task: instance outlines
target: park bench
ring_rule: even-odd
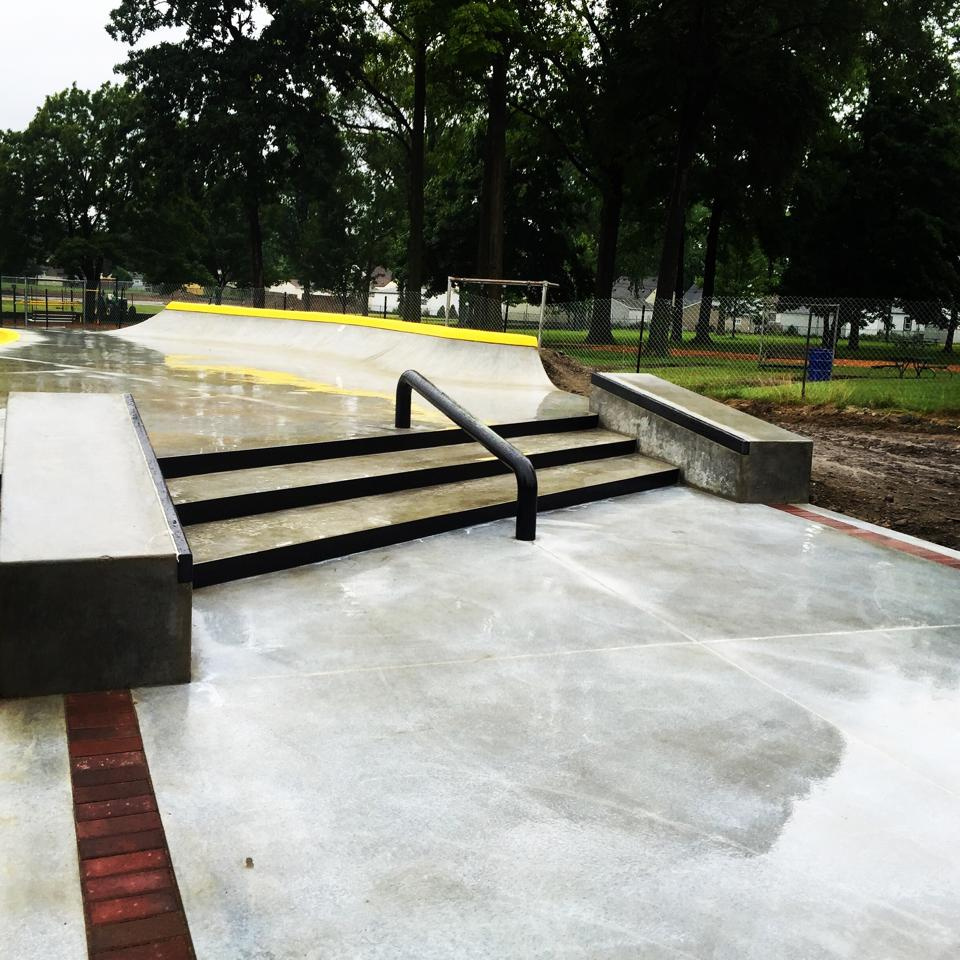
[[[40,310],[29,313],[28,322],[35,324],[41,324],[48,326],[52,323],[58,323],[71,324],[77,321],[79,314],[73,312],[44,310]]]
[[[908,370],[913,370],[918,380],[924,371],[930,370],[935,376],[937,371],[951,372],[949,361],[935,356],[914,354],[893,356],[873,365],[872,369],[881,369],[892,368],[897,370],[899,379],[903,379]]]

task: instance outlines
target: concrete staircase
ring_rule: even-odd
[[[398,433],[352,440],[177,458],[161,461],[172,497],[194,555],[194,587],[201,587],[283,569],[513,516],[516,510],[517,484],[509,469],[461,431],[457,429]],[[679,476],[676,467],[637,454],[637,440],[599,428],[595,415],[503,425],[492,428],[530,458],[538,474],[540,512],[673,484]]]

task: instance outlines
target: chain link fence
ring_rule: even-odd
[[[954,338],[958,324],[958,306],[929,301],[834,298],[719,296],[709,301],[685,302],[682,307],[643,300],[584,301],[549,305],[541,345],[561,352],[591,370],[650,373],[710,396],[787,402],[800,399],[843,406],[896,407],[925,412],[960,411],[960,351],[954,352]]]
[[[954,348],[959,306],[932,301],[778,296],[723,296],[675,304],[627,298],[549,303],[541,320],[540,302],[484,296],[487,290],[463,290],[455,297],[448,316],[443,302],[422,300],[422,322],[541,337],[541,347],[561,353],[586,370],[650,373],[718,399],[822,402],[842,406],[895,407],[922,412],[960,412],[960,348]],[[87,290],[82,280],[1,277],[0,320],[7,325],[62,326],[120,326],[150,317],[172,301],[399,318],[399,297],[367,297],[346,293],[255,290],[192,284],[156,286],[105,279],[97,291]]]

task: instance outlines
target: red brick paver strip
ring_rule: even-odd
[[[870,530],[791,504],[777,504],[774,508],[808,521],[815,522],[876,545],[906,553],[927,560],[956,569],[960,569],[960,559],[943,554],[927,548]]]
[[[82,892],[90,960],[196,960],[143,747],[135,708],[129,691],[112,691],[101,693],[67,695],[64,699]]]

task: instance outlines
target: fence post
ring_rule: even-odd
[[[643,303],[641,309],[640,333],[638,345],[636,371],[639,375],[640,370],[643,345],[643,340],[645,328],[645,321],[646,303]]]
[[[286,311],[287,309],[287,291],[284,291],[283,296],[283,310]]]
[[[538,341],[538,348],[542,347],[543,332],[549,284],[547,281],[544,281],[542,287],[537,343]]]
[[[802,385],[801,398],[805,400],[805,391],[808,373],[809,353],[812,326],[813,308],[810,307],[808,317],[808,328],[806,338],[804,365],[802,379]]]
[[[383,319],[385,320],[387,317],[387,297],[388,296],[384,295],[383,310]]]
[[[44,293],[45,303],[45,328],[49,330],[49,298],[48,291],[45,287]]]

